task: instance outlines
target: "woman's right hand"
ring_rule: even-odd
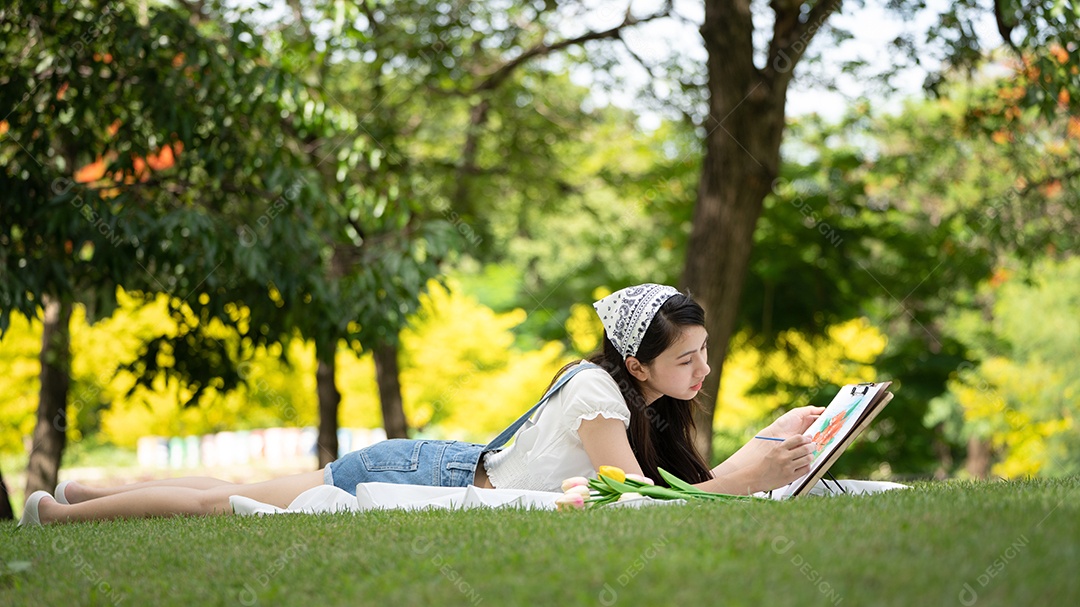
[[[758,462],[755,472],[764,490],[771,490],[788,484],[804,475],[809,471],[813,458],[814,444],[808,436],[799,434],[789,437],[782,442],[764,441],[769,443]]]

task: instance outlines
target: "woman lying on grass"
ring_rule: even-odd
[[[762,432],[785,441],[750,441],[731,457],[711,470],[694,448],[692,410],[709,368],[703,310],[693,299],[666,285],[644,284],[620,290],[594,304],[605,329],[604,349],[586,360],[566,365],[560,372],[532,420],[527,414],[487,446],[454,441],[388,440],[348,454],[320,470],[252,484],[236,484],[203,476],[137,483],[116,488],[95,488],[68,481],[57,486],[56,498],[41,490],[28,498],[22,524],[190,514],[231,514],[230,496],[237,495],[285,508],[302,492],[329,483],[354,495],[357,483],[373,482],[460,487],[469,486],[559,491],[564,478],[595,475],[599,465],[610,465],[660,481],[659,466],[709,492],[747,494],[783,486],[808,472],[814,445],[802,434],[824,409],[806,406],[787,412]],[[500,450],[512,436],[515,442]]]

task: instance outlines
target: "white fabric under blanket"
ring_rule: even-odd
[[[322,485],[303,492],[285,509],[234,494],[230,499],[234,513],[243,515],[289,513],[359,512],[374,509],[459,509],[481,507],[513,507],[548,510],[555,509],[555,502],[563,493],[506,489],[489,489],[474,487],[438,487],[384,483],[360,483],[355,497],[333,485]],[[844,480],[839,482],[845,491],[838,490],[834,481],[820,482],[811,490],[811,495],[864,495],[907,487],[896,482]],[[610,506],[632,507],[681,504],[684,500],[656,500],[645,498]],[[765,493],[758,493],[757,497],[770,497]]]

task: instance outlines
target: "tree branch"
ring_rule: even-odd
[[[508,79],[514,71],[532,59],[548,55],[561,50],[595,40],[619,38],[623,29],[668,16],[672,10],[672,0],[666,0],[664,6],[657,12],[642,18],[634,17],[631,11],[632,1],[628,5],[623,21],[617,26],[602,31],[591,31],[576,37],[562,40],[551,44],[539,43],[503,64],[484,78],[481,82],[472,89],[472,94],[492,91]],[[472,107],[467,135],[463,147],[457,178],[457,185],[451,203],[459,209],[468,197],[468,185],[465,176],[476,172],[475,160],[482,126],[486,123],[490,107],[489,99],[483,98]]]
[[[649,87],[653,92],[653,96],[656,97],[655,88],[654,83],[659,79],[645,60],[633,50],[625,39],[619,38],[628,54],[650,75]],[[690,125],[697,126],[697,122],[691,114],[681,107],[674,107]],[[674,106],[677,104],[671,104]]]
[[[649,75],[651,81],[658,80],[652,69],[645,60],[632,49],[626,41],[626,40],[620,37],[619,39],[625,49],[630,55]]]
[[[805,20],[800,20],[802,2],[786,0],[773,0],[771,5],[775,13],[773,36],[769,46],[768,61],[764,70],[765,75],[771,79],[778,76],[788,79],[792,77],[795,65],[799,62],[817,32],[822,28],[829,17],[840,8],[842,0],[818,0],[810,10]]]
[[[453,201],[455,206],[461,208],[468,195],[468,185],[465,176],[476,171],[476,158],[481,128],[487,119],[490,103],[488,99],[482,98],[477,104],[472,107],[465,142],[463,146]]]
[[[1003,0],[994,0],[993,6],[993,10],[997,28],[1003,40],[1018,56],[1023,56],[1020,50],[1016,45],[1011,38],[1011,34],[1016,24],[1007,22],[1004,12]]]
[[[669,16],[672,9],[672,1],[668,0],[660,11],[642,18],[633,17],[629,4],[625,16],[621,24],[605,30],[588,32],[580,36],[559,41],[551,44],[539,43],[501,66],[485,78],[474,88],[473,93],[494,90],[520,66],[534,58],[548,55],[554,52],[596,40],[619,38],[623,29]]]

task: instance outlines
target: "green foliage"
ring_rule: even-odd
[[[519,330],[540,341],[566,338],[565,326],[574,305],[589,302],[599,287],[613,289],[645,280],[676,284],[685,254],[698,162],[691,135],[679,124],[666,124],[650,134],[635,128],[633,114],[629,112],[610,108],[598,114],[580,142],[562,142],[560,177],[569,187],[556,206],[550,208],[527,199],[519,209],[512,205],[493,213],[489,221],[496,222],[496,239],[507,247],[495,261],[511,268],[504,270],[518,286],[513,305],[529,310],[529,317]]]
[[[194,327],[208,327],[211,320],[236,324],[226,307],[241,302],[253,315],[243,345],[250,348],[289,332],[289,314],[270,295],[274,290],[290,298],[323,298],[324,289],[310,270],[321,265],[320,242],[310,215],[318,195],[305,168],[281,133],[281,114],[303,100],[304,92],[289,75],[267,65],[258,33],[240,21],[222,21],[201,29],[183,12],[160,6],[148,7],[144,17],[129,4],[80,0],[29,7],[20,1],[5,9],[5,33],[0,51],[4,74],[0,105],[10,108],[0,141],[0,210],[0,263],[5,269],[0,285],[0,330],[14,310],[33,317],[45,295],[85,303],[92,319],[107,317],[115,308],[118,285],[133,293],[167,293],[173,319],[183,325],[191,316],[197,320],[168,343],[152,341],[142,362],[145,382],[162,370],[194,385],[193,403],[216,377],[229,389],[241,379],[229,363],[237,354]],[[169,347],[174,365],[156,368],[156,353]],[[265,229],[262,247],[249,223]]]
[[[552,208],[568,191],[560,176],[570,164],[563,157],[562,146],[585,122],[580,107],[586,91],[569,84],[567,76],[527,60],[552,51],[541,47],[557,16],[554,5],[419,1],[315,4],[291,16],[266,34],[282,65],[297,72],[335,119],[334,128],[301,131],[325,185],[328,204],[336,213],[331,269],[340,322],[332,328],[338,336],[363,345],[393,341],[431,278],[437,276],[444,264],[488,257],[507,248],[507,236],[526,225],[516,214],[537,206]],[[359,148],[340,141],[352,132],[361,133]]]
[[[967,345],[972,362],[963,363],[951,377],[948,393],[932,403],[930,422],[947,422],[947,429],[959,441],[973,436],[990,441],[996,452],[994,473],[1008,477],[1042,474],[1062,475],[1075,473],[1080,455],[1080,440],[1074,428],[1080,412],[1080,367],[1080,328],[1074,315],[1080,304],[1080,258],[1070,257],[1063,261],[1042,260],[1028,271],[1001,270],[979,290],[984,309],[958,310],[949,317],[948,329]]]
[[[967,358],[965,340],[943,327],[956,309],[978,308],[976,289],[1008,255],[1032,261],[1052,251],[1073,249],[1078,231],[1075,162],[1078,138],[1067,117],[1046,121],[1037,112],[1017,113],[1014,83],[993,80],[969,90],[954,86],[950,97],[928,102],[911,102],[897,116],[878,116],[867,106],[859,106],[839,124],[823,124],[812,117],[794,123],[790,155],[801,160],[787,163],[758,225],[742,317],[757,347],[788,349],[779,332],[795,329],[817,335],[821,328],[855,316],[867,316],[889,339],[887,348],[874,363],[879,377],[897,380],[897,399],[874,425],[879,440],[860,443],[842,463],[854,470],[874,469],[875,462],[889,462],[894,472],[928,471],[941,451],[961,453],[955,432],[946,437],[943,427],[923,427],[928,404],[946,391],[946,383]],[[785,381],[766,375],[756,388],[767,393],[791,389]],[[989,116],[1001,116],[997,123],[986,121]]]
[[[936,92],[948,79],[947,70],[972,72],[984,63],[987,52],[1003,42],[1005,50],[1024,63],[1018,83],[1023,87],[1023,106],[1034,109],[1045,118],[1057,116],[1063,99],[1069,114],[1076,114],[1080,107],[1080,81],[1078,77],[1076,53],[1080,45],[1080,3],[1069,0],[1039,0],[1020,2],[1016,0],[995,0],[991,5],[998,36],[988,40],[982,39],[973,23],[983,18],[987,4],[971,0],[961,0],[947,5],[939,21],[928,32],[929,43],[943,47],[945,69],[928,79],[927,88]]]
[[[148,302],[164,292],[175,331],[148,336],[140,355],[123,366],[136,377],[129,393],[158,390],[161,382],[184,387],[185,404],[209,402],[245,381],[237,367],[276,342],[289,342],[297,329],[329,353],[342,337],[357,345],[391,342],[457,238],[449,221],[419,217],[426,180],[403,167],[391,148],[360,127],[378,105],[348,109],[327,101],[331,91],[307,83],[310,75],[297,59],[315,39],[293,40],[276,31],[259,31],[249,10],[234,11],[212,2],[201,15],[161,6],[147,8],[145,21],[131,4],[84,1],[51,3],[45,11],[58,27],[47,27],[20,2],[5,10],[4,26],[14,33],[2,42],[0,60],[6,67],[0,105],[15,108],[0,126],[0,156],[4,161],[0,262],[7,270],[0,281],[0,332],[12,310],[33,317],[43,296],[52,295],[85,303],[92,319],[107,317],[115,308],[117,286]],[[223,340],[210,329],[220,324],[237,331],[237,339]]]
[[[641,205],[605,184],[604,173],[627,164],[626,141],[636,138],[631,111],[588,111],[588,90],[571,83],[566,63],[541,59],[561,50],[551,32],[564,31],[576,8],[547,3],[440,2],[413,0],[402,2],[315,5],[268,36],[280,47],[283,64],[294,65],[334,111],[351,115],[350,123],[376,141],[379,160],[332,176],[350,193],[358,185],[349,181],[356,177],[384,203],[371,205],[350,194],[331,199],[352,225],[347,228],[354,244],[384,232],[376,225],[381,213],[399,218],[406,208],[417,220],[432,219],[448,223],[446,246],[441,253],[428,252],[428,257],[461,267],[492,261],[521,269],[507,271],[519,285],[511,301],[487,302],[500,311],[521,307],[530,312],[519,332],[532,336],[532,344],[565,337],[566,310],[598,285],[626,281],[625,277],[657,267],[672,276],[681,260],[672,240],[665,243],[662,257],[643,269],[640,261],[653,259],[651,242],[626,250],[652,221],[662,221],[663,214],[645,215]],[[383,285],[369,280],[351,290],[358,299],[372,298]],[[664,144],[662,135],[636,145],[651,155]],[[635,149],[635,170],[647,171],[651,159]],[[320,136],[310,143],[316,149],[335,148],[336,140]],[[394,306],[382,304],[379,313],[395,315]],[[417,294],[431,273],[421,270]],[[413,274],[398,272],[406,284],[414,285]],[[374,321],[359,319],[361,328]]]

